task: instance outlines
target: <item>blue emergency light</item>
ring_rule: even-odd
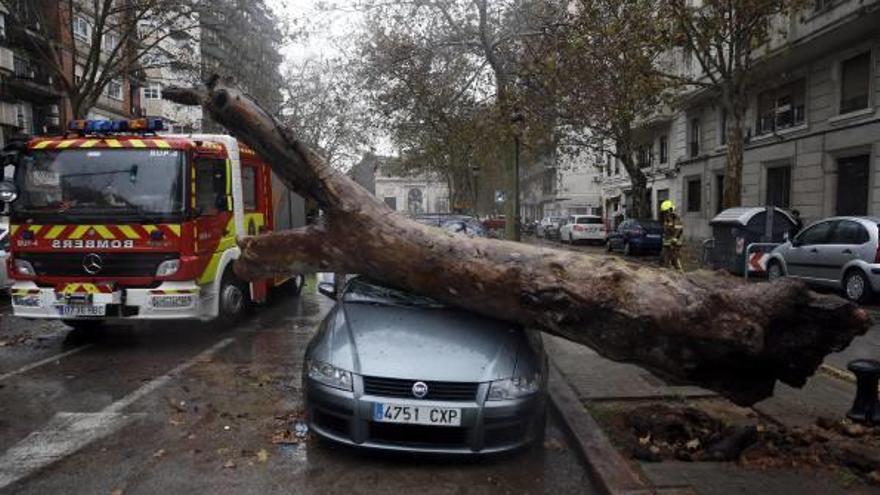
[[[83,134],[102,134],[124,132],[156,132],[165,130],[164,121],[160,118],[139,118],[141,119],[109,120],[70,120],[68,127],[69,131],[76,132]]]

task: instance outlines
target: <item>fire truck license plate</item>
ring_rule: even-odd
[[[106,305],[84,305],[70,304],[68,305],[64,305],[56,306],[60,316],[65,317],[88,317],[105,316],[106,312]]]

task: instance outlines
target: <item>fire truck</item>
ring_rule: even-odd
[[[0,184],[0,199],[10,205],[10,252],[6,267],[13,282],[10,293],[15,316],[62,320],[75,328],[93,326],[109,321],[187,319],[234,321],[252,304],[264,301],[271,290],[281,287],[296,293],[302,288],[302,276],[246,282],[237,278],[232,268],[240,253],[235,238],[304,225],[304,200],[285,187],[258,154],[231,136],[213,134],[165,135],[161,119],[72,121],[65,136],[32,138],[18,151],[3,172],[7,180]]]

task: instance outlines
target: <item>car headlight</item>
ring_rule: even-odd
[[[352,391],[352,377],[350,372],[336,367],[328,363],[320,361],[311,360],[307,362],[308,376],[311,379],[328,386],[348,391]]]
[[[172,259],[164,261],[158,265],[156,272],[156,277],[163,277],[170,276],[174,274],[179,270],[180,266],[180,259]]]
[[[35,271],[32,265],[29,261],[18,259],[14,259],[13,263],[14,273],[18,275],[23,276],[32,277],[36,275]]]
[[[495,381],[491,382],[488,395],[488,400],[509,400],[523,397],[537,393],[540,389],[541,385],[541,377],[540,373],[536,373],[526,377],[517,377]]]

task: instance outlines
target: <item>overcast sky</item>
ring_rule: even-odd
[[[266,0],[267,5],[274,10],[280,19],[290,22],[296,21],[301,27],[304,23],[311,34],[306,44],[302,42],[283,46],[282,53],[286,60],[294,62],[312,57],[326,58],[339,55],[352,46],[349,42],[353,38],[347,35],[356,30],[361,19],[361,14],[345,8],[350,2],[329,0]]]

